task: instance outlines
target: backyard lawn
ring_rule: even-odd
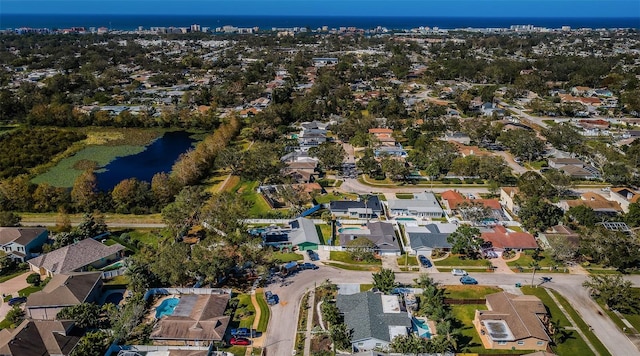
[[[231,190],[241,195],[244,199],[252,204],[251,208],[249,210],[249,217],[262,217],[264,216],[273,210],[265,200],[260,193],[259,194],[256,190],[259,184],[259,181],[239,181]]]
[[[318,233],[320,239],[320,243],[325,245],[328,244],[332,234],[331,233],[331,226],[328,224],[316,224],[316,229]],[[335,244],[335,241],[332,241],[332,244]]]

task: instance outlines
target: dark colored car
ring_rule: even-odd
[[[478,283],[476,279],[467,275],[460,278],[460,282],[463,284],[468,285],[474,285],[478,284]]]
[[[265,298],[268,304],[270,305],[274,305],[278,304],[279,300],[278,296],[270,291],[266,291],[265,294]]]
[[[307,251],[309,258],[313,261],[317,261],[319,260],[319,256],[318,255],[315,251],[311,250],[307,250]]]
[[[251,330],[248,328],[239,328],[235,329],[231,329],[231,335],[235,337],[250,336],[251,336]]]
[[[310,269],[315,270],[319,268],[318,266],[312,263],[307,263],[309,262],[300,264],[300,268],[303,269]]]
[[[432,263],[431,262],[428,258],[423,255],[419,255],[418,257],[419,261],[420,262],[422,266],[427,267],[427,268],[432,267]]]
[[[250,345],[251,343],[251,341],[249,339],[241,337],[234,337],[230,339],[230,344],[233,345],[238,345],[243,346]]]
[[[23,303],[27,301],[27,297],[13,297],[15,298],[11,298],[8,302],[8,305],[11,306],[17,305]]]

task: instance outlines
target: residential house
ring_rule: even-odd
[[[25,304],[25,311],[27,316],[32,319],[47,320],[55,320],[58,312],[63,308],[78,305],[82,303],[96,302],[100,299],[102,284],[102,272],[78,272],[80,273],[58,274],[52,277],[52,278],[41,291],[31,294]]]
[[[344,321],[348,330],[354,330],[351,339],[353,351],[358,352],[376,349],[387,349],[394,337],[408,335],[412,326],[409,314],[401,309],[397,295],[386,295],[370,292],[366,292],[349,295],[337,294],[336,306],[344,316]]]
[[[70,321],[34,320],[24,320],[19,326],[14,329],[4,329],[0,330],[0,355],[5,356],[52,356],[69,355],[77,345],[82,334],[74,328],[74,323]]]
[[[356,201],[331,201],[329,208],[332,214],[337,217],[357,218],[361,219],[368,218],[373,218],[382,216],[383,212],[382,204],[377,196],[373,195],[363,199],[359,199]]]
[[[600,215],[616,215],[622,212],[622,208],[618,202],[608,200],[599,194],[591,192],[582,193],[580,199],[570,200],[563,200],[558,203],[558,206],[566,212],[572,207],[585,206],[591,208],[596,213]]]
[[[440,218],[443,216],[444,212],[433,193],[425,192],[420,193],[416,193],[413,195],[413,199],[388,199],[388,212],[390,217],[406,217],[431,218]]]
[[[216,341],[222,341],[230,320],[230,316],[224,314],[230,298],[230,294],[208,294],[202,295],[189,294],[182,295],[172,314],[161,317],[152,330],[150,338],[157,345],[176,345],[199,346],[207,346]]]
[[[454,212],[465,206],[478,204],[483,206],[487,208],[491,211],[493,216],[502,216],[502,207],[497,199],[469,199],[458,192],[453,190],[449,190],[442,193],[441,197],[447,210]]]
[[[262,235],[264,245],[280,248],[287,248],[296,247],[301,250],[316,250],[318,245],[320,245],[320,239],[315,225],[312,220],[300,217],[289,222],[289,226],[284,228],[268,228],[260,234]]]
[[[491,116],[495,114],[499,116],[504,116],[506,110],[498,108],[494,103],[485,102],[487,103],[483,103],[480,107],[480,112],[485,116]]]
[[[34,251],[40,250],[48,238],[48,230],[44,228],[12,227],[0,227],[0,247],[8,256],[10,258],[18,262],[24,262],[34,256]]]
[[[535,249],[539,247],[533,235],[532,234],[525,232],[508,231],[503,225],[497,225],[488,229],[483,229],[480,236],[485,242],[489,242],[498,253],[506,249],[508,249],[520,251],[528,249]]]
[[[457,142],[464,145],[469,145],[471,141],[470,137],[465,133],[459,132],[446,132],[443,139],[446,141],[450,141]]]
[[[317,175],[316,169],[318,164],[317,161],[291,161],[286,163],[286,166],[283,171],[284,175],[292,178],[292,180],[298,183],[309,183],[313,181]]]
[[[599,174],[595,168],[584,163],[582,160],[574,158],[549,158],[548,161],[549,167],[557,169],[561,171],[575,179],[599,179]]]
[[[486,349],[523,350],[546,350],[551,340],[549,336],[547,327],[550,318],[544,305],[538,297],[530,295],[517,295],[506,292],[500,292],[485,296],[488,310],[476,310],[473,323]]]
[[[373,135],[383,146],[396,146],[396,141],[392,134],[393,134],[393,130],[388,128],[372,128],[368,130],[369,134]]]
[[[308,122],[301,124],[301,130],[297,136],[293,136],[297,139],[301,150],[306,151],[310,148],[319,146],[321,144],[327,141],[327,125],[316,121],[312,122]]]
[[[459,225],[458,224],[442,223],[433,223],[425,226],[409,225],[410,224],[405,225],[404,231],[412,251],[416,254],[429,256],[434,249],[447,250],[451,250],[451,245],[447,240],[450,234],[456,231]]]
[[[520,208],[516,198],[519,193],[519,187],[501,187],[500,192],[500,204],[505,207],[510,211],[517,214]]]
[[[579,247],[580,235],[572,230],[568,226],[562,225],[555,225],[544,232],[538,233],[538,240],[545,248],[549,247],[553,249],[557,246],[561,246],[563,249],[567,246],[571,247],[575,251],[577,251]]]
[[[89,267],[97,268],[101,268],[122,258],[125,247],[119,244],[115,244],[111,246],[107,246],[93,239],[86,239],[39,256],[28,261],[31,270],[44,276],[52,277],[56,274],[87,271]]]
[[[382,255],[400,255],[401,251],[397,236],[396,236],[393,224],[381,222],[368,222],[366,227],[354,229],[342,229],[339,234],[340,244],[343,248],[349,248],[349,242],[360,237],[365,237],[375,244],[374,251]]]
[[[386,155],[397,158],[406,158],[409,154],[403,149],[402,145],[399,144],[395,146],[382,146],[375,149],[374,153],[376,157],[378,157]]]
[[[625,187],[621,187],[619,188],[611,188],[610,195],[610,199],[614,201],[619,203],[623,211],[626,213],[629,211],[629,205],[633,203],[640,203],[640,193],[629,188]]]
[[[548,160],[548,164],[550,168],[560,169],[561,168],[567,166],[571,166],[582,167],[586,164],[581,160],[576,158],[549,158]]]

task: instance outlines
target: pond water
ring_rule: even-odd
[[[111,190],[116,185],[124,179],[132,178],[136,178],[141,181],[151,182],[151,180],[156,173],[163,172],[170,172],[173,165],[179,156],[191,148],[195,140],[190,137],[190,133],[182,131],[177,131],[166,133],[146,147],[146,149],[138,154],[117,158],[108,164],[98,173],[96,173],[98,189],[105,191]]]

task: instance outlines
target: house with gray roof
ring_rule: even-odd
[[[342,229],[339,234],[340,244],[343,248],[348,248],[349,242],[360,237],[365,237],[375,244],[375,252],[384,255],[400,255],[401,249],[395,231],[393,224],[382,222],[369,222],[365,227],[354,229]]]
[[[28,261],[31,270],[44,276],[51,277],[57,274],[87,271],[90,266],[94,268],[101,268],[109,264],[116,262],[122,258],[125,247],[119,244],[115,244],[111,246],[107,246],[93,239],[86,239],[39,256]]]
[[[457,230],[458,226],[457,224],[444,223],[440,224],[433,223],[425,226],[406,225],[404,230],[412,251],[416,254],[429,256],[434,249],[448,250],[451,249],[451,245],[447,240],[448,236]]]
[[[374,195],[369,197],[352,201],[348,200],[330,202],[329,208],[332,214],[338,217],[356,218],[360,219],[380,217],[383,212],[383,207],[378,197]]]
[[[62,274],[58,274],[54,276],[41,291],[31,294],[25,304],[25,311],[27,316],[32,319],[47,320],[55,320],[57,313],[65,307],[75,306],[84,303],[97,302],[101,294],[102,283],[102,272],[77,272],[79,273]]]
[[[420,193],[415,193],[412,199],[388,199],[388,212],[390,217],[407,217],[430,218],[439,218],[443,216],[444,212],[434,194],[429,192],[424,192]]]
[[[376,349],[387,349],[392,340],[397,336],[409,334],[412,324],[408,312],[401,309],[397,295],[386,295],[370,292],[365,292],[349,295],[338,294],[336,304],[343,316],[347,329],[353,332],[351,340],[353,351],[358,352]]]
[[[14,227],[0,227],[0,249],[6,253],[8,257],[18,262],[24,262],[34,256],[34,251],[40,250],[41,248],[46,242],[48,238],[48,230],[44,228]]]
[[[80,341],[81,333],[74,326],[74,322],[70,321],[34,320],[24,320],[19,326],[14,329],[6,329],[0,330],[0,355],[7,356],[32,356],[55,355],[69,355]]]
[[[263,239],[263,244],[267,246],[272,246],[278,248],[290,248],[295,246],[302,250],[316,250],[318,245],[320,245],[320,239],[315,225],[312,220],[300,217],[294,220],[290,221],[288,227],[270,227],[265,229],[266,231],[259,233]]]

